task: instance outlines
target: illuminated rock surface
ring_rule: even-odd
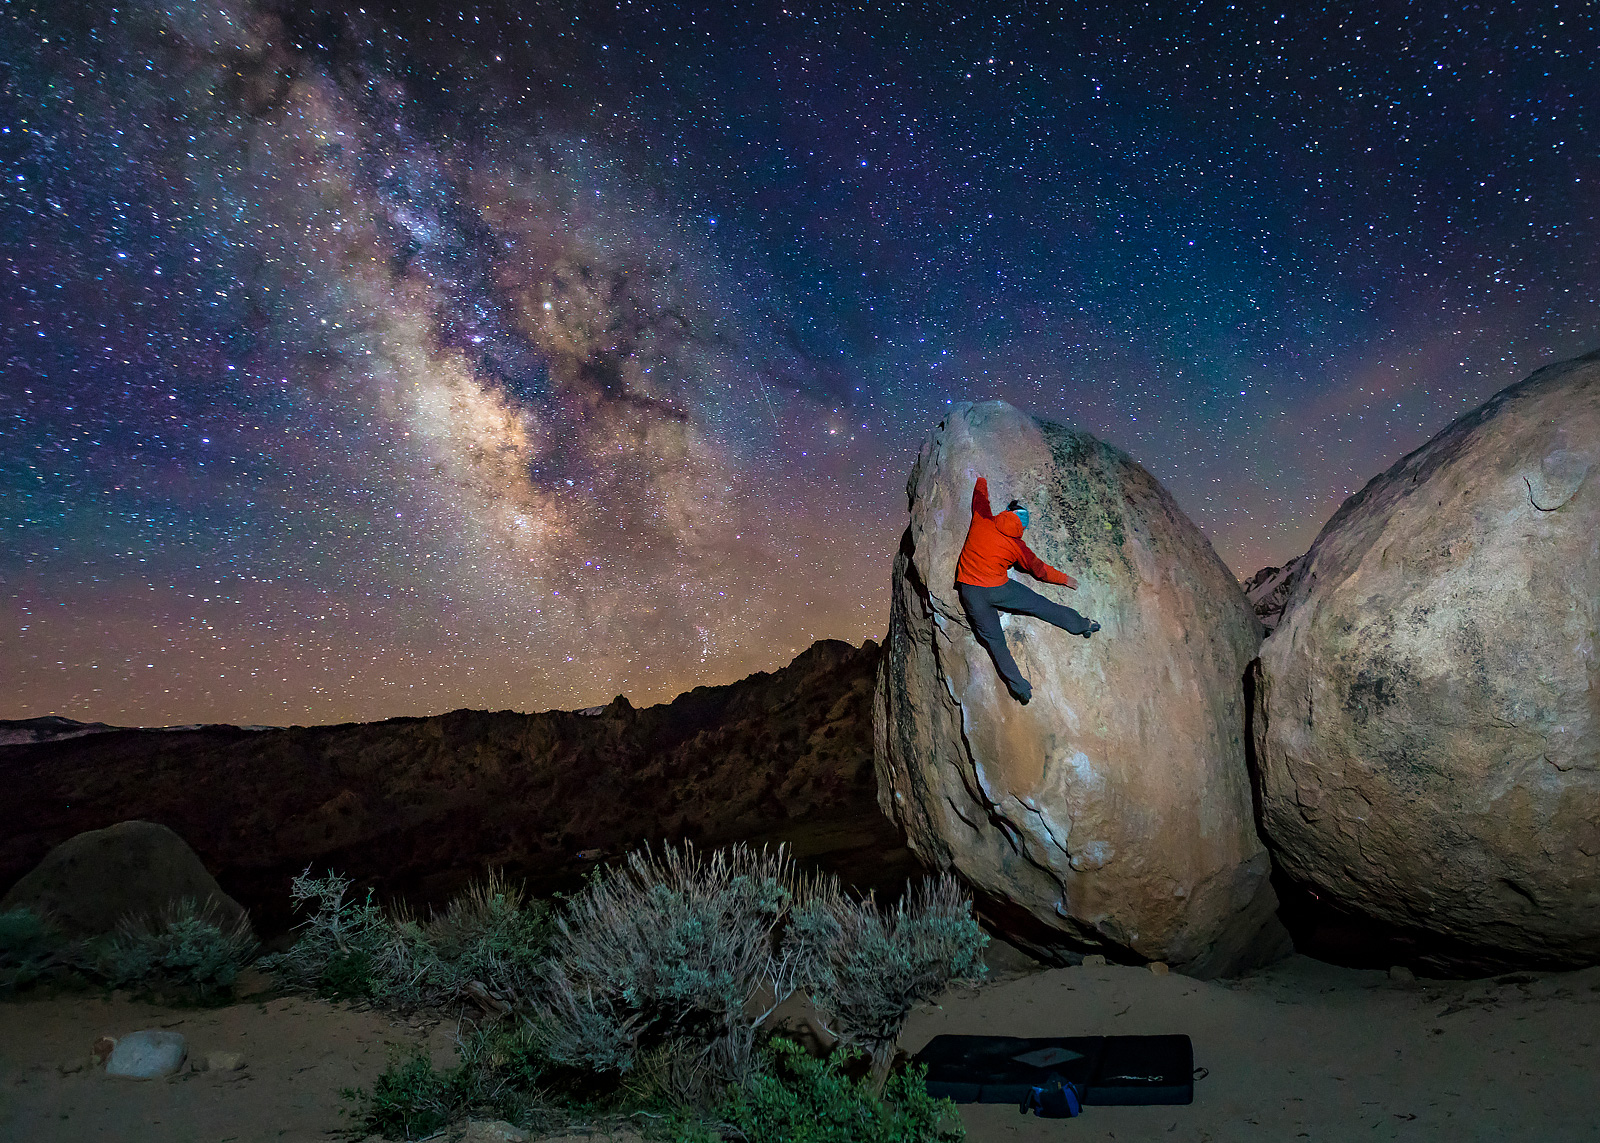
[[[187,1041],[182,1034],[167,1030],[151,1029],[133,1032],[118,1039],[106,1063],[106,1075],[145,1080],[163,1078],[178,1073],[187,1057]]]
[[[1298,566],[1282,620],[1261,649],[1255,720],[1265,827],[1284,869],[1327,902],[1437,943],[1432,958],[1442,964],[1595,963],[1600,951],[1600,566],[1600,354],[1543,369],[1460,420],[1348,499]]]
[[[1123,453],[1084,434],[1036,420],[1001,402],[956,405],[924,445],[909,480],[910,524],[895,564],[890,630],[877,688],[875,726],[880,803],[906,827],[912,847],[933,864],[955,868],[987,897],[986,909],[1010,934],[1046,955],[1099,950],[1122,959],[1161,960],[1196,975],[1226,973],[1282,950],[1266,851],[1255,833],[1246,764],[1243,678],[1261,630],[1235,578],[1157,480]],[[1081,581],[1078,592],[1026,580],[1030,586],[1100,622],[1104,629],[1088,642],[1035,619],[1007,617],[1007,640],[1035,695],[1027,707],[1014,701],[970,631],[952,582],[969,521],[973,483],[986,475],[996,507],[1017,496],[1031,507],[1028,543],[1045,560]]]

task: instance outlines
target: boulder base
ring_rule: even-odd
[[[247,919],[243,908],[223,891],[186,842],[169,828],[151,822],[127,821],[102,829],[81,833],[54,847],[33,871],[21,878],[0,901],[0,911],[24,907],[50,917],[64,933],[75,936],[94,936],[110,932],[127,916],[154,916],[186,899],[211,909],[211,916],[225,932]]]
[[[1331,904],[1415,939],[1419,963],[1437,968],[1568,966],[1600,962],[1600,480],[1600,354],[1541,370],[1460,420],[1348,499],[1295,570],[1282,620],[1261,651],[1254,706],[1264,826],[1284,871]]]
[[[1158,481],[1126,455],[1084,433],[1034,419],[1001,402],[956,405],[922,449],[908,484],[911,519],[894,566],[891,624],[876,695],[875,728],[880,801],[925,861],[958,871],[979,893],[986,913],[1010,938],[1047,957],[1097,951],[1121,960],[1161,960],[1194,975],[1225,974],[1284,951],[1265,850],[1255,832],[1246,763],[1243,677],[1260,637],[1260,627],[1236,580]],[[1029,586],[1103,624],[1088,642],[1038,620],[1011,616],[1004,621],[1008,644],[1035,693],[1026,707],[1014,701],[971,631],[952,583],[978,475],[987,476],[995,508],[1015,497],[1027,502],[1033,519],[1025,537],[1040,557],[1081,581],[1077,592],[1025,579]]]

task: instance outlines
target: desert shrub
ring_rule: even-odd
[[[886,914],[871,897],[852,898],[831,878],[819,883],[796,908],[784,941],[815,1004],[829,1017],[831,1031],[845,1044],[861,1046],[872,1058],[874,1083],[881,1085],[888,1072],[900,1031],[913,1004],[935,996],[952,983],[979,980],[986,971],[981,954],[988,940],[972,916],[971,902],[948,873],[908,893]]]
[[[225,996],[241,968],[252,959],[258,949],[247,919],[226,923],[211,906],[185,899],[156,915],[126,918],[111,935],[91,940],[69,940],[44,918],[25,908],[0,913],[0,992],[44,981],[92,981],[118,987],[142,989],[176,989],[202,1001]]]
[[[331,872],[325,877],[313,877],[308,870],[291,883],[291,897],[308,915],[292,948],[262,963],[291,984],[335,998],[361,998],[397,1008],[442,1004],[466,997],[493,1014],[510,1013],[535,987],[551,931],[549,906],[528,898],[493,872],[452,901],[444,912],[423,923],[406,912],[384,910],[369,889],[363,898],[351,895],[351,880]]]
[[[543,1108],[546,1101],[543,1086],[550,1067],[541,1049],[525,1023],[518,1021],[498,1021],[470,1028],[457,1041],[459,1064],[452,1078],[453,1095],[462,1110],[485,1110],[507,1120],[526,1124],[531,1110]]]
[[[487,1009],[509,1011],[524,1005],[538,987],[554,927],[549,904],[526,896],[521,886],[508,885],[500,875],[492,872],[484,879],[472,885],[424,928],[434,961],[428,985],[436,995],[470,995]]]
[[[677,1093],[693,1101],[747,1076],[756,1032],[768,1012],[795,987],[791,958],[782,955],[777,937],[793,903],[793,865],[785,852],[753,851],[741,845],[706,856],[687,845],[634,852],[621,865],[600,871],[560,915],[533,1025],[551,1061],[599,1073],[626,1073],[642,1052],[671,1047],[675,1072],[690,1089]]]
[[[190,899],[179,902],[153,916],[126,919],[98,950],[94,969],[108,982],[119,987],[178,987],[205,999],[229,990],[240,969],[254,957],[258,947],[248,920],[242,916],[232,923],[222,920],[209,902],[203,906]]]
[[[436,1069],[420,1046],[408,1054],[392,1053],[387,1069],[378,1077],[371,1092],[361,1088],[346,1088],[341,1094],[356,1105],[348,1112],[354,1119],[354,1136],[360,1138],[375,1134],[390,1139],[424,1138],[445,1124],[470,1114],[489,1114],[527,1127],[540,1122],[560,1121],[563,1112],[551,1105],[540,1085],[548,1066],[524,1024],[516,1021],[497,1021],[479,1026],[467,1026],[457,1037],[458,1064],[453,1068]]]
[[[985,938],[971,917],[970,904],[950,877],[927,883],[885,914],[873,900],[848,897],[834,878],[800,879],[786,853],[736,847],[705,854],[688,845],[633,852],[619,865],[602,869],[554,915],[493,876],[424,923],[352,895],[344,877],[296,878],[294,896],[309,912],[296,945],[271,966],[303,986],[400,1005],[470,998],[482,1011],[458,1035],[459,1065],[441,1073],[420,1056],[394,1060],[370,1093],[351,1092],[361,1129],[400,1139],[426,1134],[456,1116],[485,1109],[511,1121],[641,1107],[675,1116],[687,1140],[713,1108],[728,1133],[752,1141],[928,1143],[960,1137],[939,1131],[949,1104],[929,1099],[919,1076],[887,1078],[895,1042],[910,1006],[953,982],[980,976]],[[846,1044],[833,1059],[819,1064],[785,1041],[757,1051],[757,1032],[765,1020],[798,986],[807,988]],[[859,1081],[846,1074],[861,1055],[871,1056],[872,1075]]]
[[[388,1068],[378,1076],[370,1093],[361,1088],[345,1088],[340,1094],[354,1104],[355,1136],[376,1134],[388,1139],[402,1140],[417,1139],[433,1134],[450,1122],[459,1106],[453,1073],[436,1071],[424,1050],[419,1048],[409,1056],[392,1056]]]
[[[0,994],[27,987],[59,975],[77,966],[81,954],[74,944],[44,917],[27,908],[23,907],[0,912]]]
[[[745,1086],[733,1088],[717,1113],[731,1133],[748,1143],[956,1143],[965,1136],[953,1103],[947,1099],[935,1099],[926,1092],[924,1069],[917,1068],[890,1078],[882,1097],[875,1093],[867,1079],[852,1079],[845,1072],[855,1050],[843,1047],[825,1060],[813,1060],[799,1045],[774,1038],[763,1060],[763,1066]],[[701,1126],[680,1126],[675,1143],[709,1143],[724,1132],[712,1133]]]
[[[370,889],[361,900],[350,897],[351,880],[330,871],[324,878],[313,877],[309,868],[291,881],[290,893],[296,907],[309,912],[291,949],[263,959],[262,966],[291,984],[335,998],[369,998],[385,990],[378,965],[393,966],[391,946],[400,940],[397,923],[376,903]]]

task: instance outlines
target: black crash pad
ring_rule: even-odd
[[[1188,1035],[1037,1038],[941,1035],[934,1038],[915,1056],[913,1062],[927,1065],[927,1089],[934,1097],[948,1097],[958,1103],[1022,1103],[1034,1086],[1046,1086],[1054,1075],[1075,1084],[1085,1105],[1188,1104],[1193,1100],[1193,1050]]]

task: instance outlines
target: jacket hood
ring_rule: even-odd
[[[998,514],[993,518],[999,531],[1004,535],[1013,539],[1020,539],[1025,531],[1024,526],[1015,512],[1007,510]]]

